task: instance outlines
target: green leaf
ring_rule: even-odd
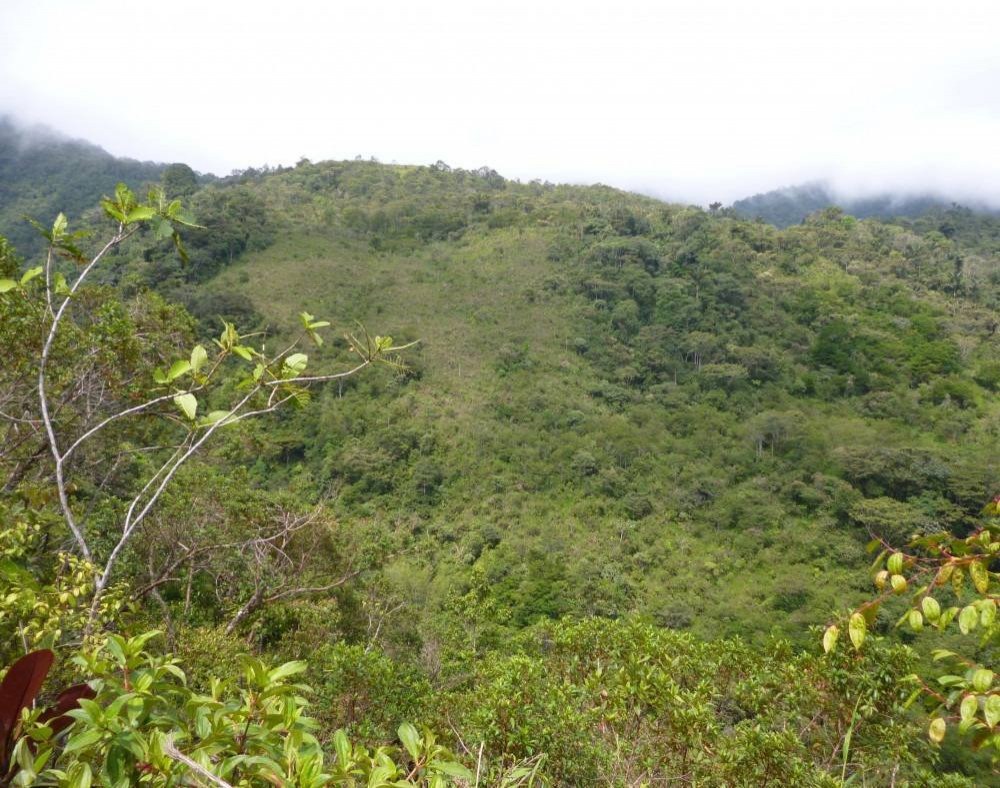
[[[96,743],[102,739],[104,734],[102,730],[96,729],[88,729],[70,737],[63,750],[64,753],[70,753],[90,746]]]
[[[126,217],[126,223],[130,223],[149,220],[156,214],[155,210],[149,206],[138,206],[129,211]]]
[[[982,562],[978,560],[975,560],[970,563],[968,569],[970,576],[977,591],[981,594],[986,594],[989,587],[989,574]]]
[[[232,351],[248,362],[253,360],[253,352],[251,348],[241,345],[234,345]]]
[[[199,423],[200,426],[210,426],[227,418],[232,415],[232,411],[216,410],[208,413]]]
[[[288,376],[295,377],[299,376],[306,369],[308,361],[308,355],[301,353],[295,353],[287,357],[284,362],[284,368]]]
[[[967,634],[975,629],[978,621],[978,614],[974,605],[969,605],[962,609],[959,615],[959,627],[962,634]]]
[[[111,218],[123,224],[125,220],[125,215],[117,206],[114,202],[105,198],[101,200],[101,205],[106,214]]]
[[[913,609],[908,612],[908,622],[911,629],[915,632],[920,632],[923,628],[923,614],[918,610]]]
[[[938,717],[931,721],[928,731],[928,735],[931,741],[939,744],[944,738],[946,729],[946,721],[942,718]]]
[[[414,727],[409,723],[403,723],[398,729],[398,736],[409,754],[415,761],[419,758],[421,750],[421,743],[419,735]]]
[[[960,715],[962,720],[964,721],[973,719],[978,708],[978,703],[977,696],[972,694],[968,694],[963,699],[960,705]]]
[[[445,774],[452,777],[468,781],[474,779],[473,773],[466,766],[454,761],[444,761],[433,765],[439,770]]]
[[[267,677],[269,682],[276,682],[288,677],[305,671],[307,667],[307,663],[300,660],[285,663],[268,672]]]
[[[823,644],[824,652],[828,653],[833,650],[839,637],[839,628],[835,625],[830,625],[826,630],[823,637]]]
[[[993,625],[997,616],[997,612],[996,603],[991,599],[986,599],[980,609],[980,622],[982,626],[987,628]]]
[[[153,233],[156,240],[165,240],[173,237],[175,231],[171,222],[164,219],[158,219],[152,223]]]
[[[52,229],[52,240],[56,241],[66,234],[68,226],[68,221],[64,213],[60,212],[54,221]]]
[[[18,286],[14,280],[10,279],[0,279],[0,294],[8,292]]]
[[[196,397],[189,392],[176,395],[173,399],[174,402],[181,410],[188,419],[193,421],[196,417],[198,405]]]
[[[984,668],[979,668],[973,673],[972,683],[975,690],[982,693],[988,692],[992,686],[994,678],[994,671]]]
[[[907,585],[906,578],[899,574],[893,574],[890,578],[890,583],[894,592],[898,594],[905,592]]]
[[[855,612],[851,617],[849,621],[849,637],[856,650],[860,650],[864,642],[867,630],[867,624],[864,617],[861,613]]]
[[[959,612],[959,607],[951,606],[942,613],[936,624],[939,630],[943,631],[951,622]]]
[[[193,365],[187,360],[178,360],[172,364],[167,374],[168,381],[172,381],[190,371]]]
[[[893,575],[898,575],[902,573],[903,567],[903,554],[899,552],[894,552],[889,558],[887,562],[887,570]]]
[[[116,662],[120,665],[125,665],[127,660],[123,649],[122,642],[114,636],[111,636],[106,642],[106,647],[113,657]]]
[[[984,711],[986,720],[989,726],[993,727],[1000,723],[1000,695],[992,694],[987,697],[984,706]]]
[[[20,282],[22,286],[26,284],[43,273],[44,269],[42,266],[36,266],[26,271],[21,277]]]
[[[66,296],[70,295],[70,288],[65,277],[62,273],[57,272],[53,277],[53,287],[54,291],[57,295]]]
[[[936,621],[940,616],[940,606],[936,599],[928,596],[923,599],[921,604],[924,615],[928,621]]]
[[[350,761],[351,747],[345,732],[339,728],[334,735],[333,742],[339,765],[342,768],[346,768]]]
[[[190,362],[191,370],[197,375],[207,361],[208,357],[206,349],[200,344],[194,347],[191,354]]]

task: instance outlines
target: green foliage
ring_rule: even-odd
[[[194,692],[186,686],[185,676],[175,659],[150,655],[144,647],[157,633],[153,632],[129,639],[113,635],[98,649],[74,660],[96,691],[93,700],[80,700],[78,709],[67,712],[75,721],[64,740],[56,740],[37,712],[30,715],[13,758],[20,767],[14,778],[14,785],[174,785],[190,781],[224,785],[362,785],[443,786],[448,778],[470,778],[472,774],[428,733],[421,736],[410,724],[400,725],[401,757],[399,766],[382,747],[372,752],[350,743],[342,731],[334,734],[332,751],[326,757],[314,733],[317,724],[306,714],[305,687],[293,680],[307,668],[303,662],[290,662],[271,668],[255,658],[245,659],[239,682],[213,681],[207,693]]]
[[[289,726],[254,720],[267,770],[300,779],[300,752],[337,781],[416,779],[440,744],[404,720],[426,725],[486,781],[633,784],[686,776],[701,784],[936,784],[925,770],[973,770],[954,740],[964,701],[955,698],[938,763],[915,708],[900,710],[919,668],[907,650],[882,642],[886,624],[866,608],[826,634],[827,657],[817,657],[808,626],[863,599],[863,545],[870,533],[893,544],[951,529],[956,539],[980,532],[978,509],[997,483],[994,312],[989,223],[956,215],[953,227],[861,221],[827,210],[786,231],[605,189],[507,181],[491,171],[303,161],[292,170],[242,173],[189,195],[203,230],[173,200],[193,184],[178,166],[146,203],[121,189],[104,206],[119,228],[148,228],[121,240],[93,285],[76,289],[50,352],[48,389],[59,439],[74,440],[109,415],[162,397],[137,419],[117,419],[67,463],[66,501],[98,558],[110,556],[133,500],[176,448],[214,438],[175,474],[119,556],[116,570],[142,604],[115,612],[106,623],[122,635],[161,627],[190,684],[159,674],[157,696],[137,735],[153,748],[151,728],[176,730],[179,753],[220,770],[235,741],[218,732],[220,751],[204,751],[192,711],[208,697],[224,720],[247,719],[240,653],[309,663],[306,690],[288,690]],[[50,294],[57,309],[95,243],[60,220],[44,231],[56,254],[51,268],[5,263],[0,275],[1,479],[46,527],[33,558],[20,560],[44,595],[59,587],[59,551],[69,545],[37,405],[37,368]],[[408,370],[393,364],[306,391],[315,371],[383,359],[416,336],[422,341]],[[880,581],[897,606],[920,585],[907,559]],[[959,669],[967,717],[987,725],[987,691]],[[937,630],[922,602],[905,611],[902,640]],[[97,781],[111,736],[80,748]],[[243,413],[291,404],[264,427],[233,412],[251,391]],[[359,333],[356,324],[376,322],[396,340]],[[973,607],[964,628],[981,634],[983,609]],[[232,766],[252,784],[264,763]],[[318,698],[312,719],[291,696]],[[162,766],[183,780],[184,762],[167,758]],[[153,674],[165,655],[149,653],[142,669]],[[188,252],[190,266],[177,266],[172,241]],[[324,342],[327,327],[349,338]],[[988,652],[969,658],[987,670]],[[12,611],[29,598],[19,586]]]
[[[887,779],[891,769],[916,772],[917,751],[909,751],[900,720],[889,721],[889,714],[906,692],[895,671],[905,672],[911,661],[903,648],[883,649],[861,661],[793,654],[784,643],[756,650],[737,640],[708,643],[636,622],[591,620],[540,625],[522,635],[513,655],[492,655],[480,664],[466,687],[447,695],[442,706],[467,741],[483,740],[490,762],[501,764],[545,753],[542,771],[558,785],[654,783],[682,773],[700,785],[749,785],[785,781],[797,785],[839,785],[825,762],[841,746],[844,728],[855,714],[847,771],[852,778],[877,784]]]
[[[872,550],[882,549],[871,568],[879,595],[851,614],[851,639],[856,649],[863,648],[868,623],[874,621],[880,607],[889,605],[894,595],[907,599],[896,625],[915,634],[931,631],[938,633],[958,632],[962,637],[949,647],[933,649],[934,663],[944,663],[950,671],[932,678],[909,673],[904,679],[914,685],[907,706],[922,697],[931,716],[928,732],[931,741],[940,745],[950,726],[957,725],[958,734],[967,738],[974,747],[989,752],[995,768],[1000,761],[1000,694],[995,685],[995,653],[1000,640],[996,598],[992,592],[998,576],[992,567],[1000,548],[1000,527],[996,523],[998,508],[996,499],[985,509],[989,519],[963,538],[945,531],[913,538],[904,551],[892,549],[890,540],[874,540]],[[835,648],[835,627],[828,628],[824,648],[829,652]]]

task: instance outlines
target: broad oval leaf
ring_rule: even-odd
[[[188,419],[193,421],[196,417],[198,405],[196,397],[189,392],[176,395],[173,399],[174,402]]]
[[[206,349],[200,344],[194,347],[191,354],[190,363],[192,371],[196,374],[198,373],[207,361],[208,357]]]
[[[943,740],[946,730],[946,721],[942,718],[938,717],[931,721],[928,731],[928,736],[932,742],[939,743]]]
[[[421,744],[419,735],[413,725],[409,723],[403,723],[398,730],[398,736],[409,754],[415,760],[419,759],[421,748]]]
[[[44,270],[42,266],[36,266],[26,271],[22,276],[19,284],[24,285],[42,274]]]
[[[978,700],[976,695],[972,694],[968,694],[963,699],[960,705],[960,718],[964,721],[973,719],[978,708]]]
[[[895,552],[888,558],[887,565],[887,569],[890,574],[897,575],[901,574],[903,567],[903,554],[899,552]]]
[[[994,678],[994,671],[984,668],[979,668],[974,672],[972,680],[973,686],[976,691],[984,693],[990,690],[992,686]]]
[[[824,633],[823,640],[824,653],[828,653],[833,650],[839,637],[839,628],[835,625],[830,625]]]
[[[993,625],[997,616],[997,610],[995,601],[991,599],[986,599],[984,604],[980,607],[980,623],[985,627],[989,627]]]
[[[284,362],[284,369],[292,376],[298,376],[305,370],[308,362],[308,356],[303,353],[295,353],[287,357]]]
[[[922,600],[921,605],[924,616],[930,621],[936,621],[940,616],[940,606],[935,598],[927,596]]]
[[[864,642],[867,630],[867,624],[864,617],[861,613],[855,612],[851,617],[849,623],[849,637],[856,650],[860,650]]]
[[[968,568],[970,576],[977,591],[981,594],[986,594],[989,587],[989,574],[982,562],[978,560],[974,560],[970,564]]]
[[[178,360],[172,364],[167,374],[168,381],[172,381],[192,370],[192,366],[190,362],[186,360]]]
[[[959,615],[959,626],[960,630],[963,634],[967,634],[976,628],[978,620],[978,614],[974,605],[968,605],[962,609]]]
[[[992,727],[996,726],[1000,721],[1000,695],[992,694],[987,697],[984,706],[984,711],[987,723]]]
[[[308,668],[306,662],[299,660],[285,663],[269,671],[267,677],[269,682],[276,682],[288,677],[305,671]]]

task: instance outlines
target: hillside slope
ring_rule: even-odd
[[[961,238],[825,213],[787,232],[602,188],[510,183],[493,173],[347,162],[301,165],[294,170],[198,194],[205,207],[227,200],[234,189],[267,216],[275,232],[203,285],[197,269],[163,280],[162,264],[138,264],[129,276],[139,283],[155,269],[159,287],[186,297],[206,327],[221,314],[289,333],[301,308],[353,331],[357,322],[402,340],[421,339],[406,374],[366,375],[257,437],[255,475],[262,485],[291,487],[313,497],[333,492],[342,518],[375,522],[406,544],[387,572],[390,584],[419,610],[434,611],[475,573],[485,577],[513,626],[564,614],[646,614],[663,624],[710,634],[762,635],[774,630],[806,638],[806,628],[858,598],[868,586],[864,545],[875,534],[897,542],[915,530],[967,527],[997,485],[1000,355],[996,343],[997,251],[984,241],[966,249]]]
[[[46,223],[60,211],[72,217],[92,209],[102,195],[111,194],[118,182],[125,181],[137,187],[143,183],[158,181],[166,165],[114,157],[96,145],[80,140],[70,139],[43,127],[26,128],[16,123],[12,118],[0,115],[0,234],[5,236],[25,255],[39,252],[44,245],[24,217],[30,217]]]
[[[850,197],[838,194],[823,182],[813,182],[754,195],[734,202],[731,207],[739,216],[750,219],[759,219],[781,228],[800,223],[809,215],[829,207],[838,207],[857,218],[877,218],[886,220],[898,218],[917,218],[929,213],[946,210],[956,202],[946,196],[931,193],[919,194],[901,194],[888,192],[884,194],[861,197]],[[1000,212],[976,201],[972,206],[977,213],[997,216]],[[963,198],[962,203],[968,206],[969,202]]]

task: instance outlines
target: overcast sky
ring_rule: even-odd
[[[695,202],[733,199],[806,179],[827,178],[848,190],[935,189],[957,197],[980,196],[1000,205],[1000,3],[996,0],[822,0],[597,2],[439,1],[172,0],[158,4],[71,0],[0,0],[0,110],[92,141],[119,156],[188,163],[196,169],[220,174],[253,165],[373,155],[385,162],[428,164],[440,159],[468,169],[487,164],[508,177],[607,184]]]

